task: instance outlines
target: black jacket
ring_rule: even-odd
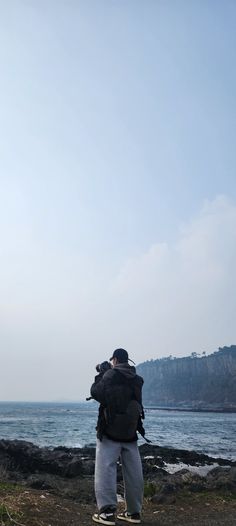
[[[123,441],[132,441],[137,440],[137,436],[136,432],[141,423],[141,417],[143,417],[142,398],[142,394],[143,378],[136,374],[135,367],[131,366],[127,363],[121,363],[102,374],[97,375],[91,389],[91,396],[100,403],[99,413],[97,427],[97,435],[101,440],[104,435],[114,440]]]

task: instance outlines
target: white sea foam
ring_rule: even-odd
[[[210,465],[196,466],[194,466],[180,462],[180,463],[176,464],[164,463],[164,469],[170,474],[172,474],[180,471],[184,469],[186,469],[192,473],[198,474],[198,475],[203,477],[207,475],[210,471],[219,466],[219,464],[218,463],[214,463]]]

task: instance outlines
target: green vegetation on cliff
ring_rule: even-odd
[[[230,347],[224,347],[210,355],[193,353],[189,357],[177,358],[171,357],[147,361],[141,364],[137,368],[137,372],[143,377],[145,382],[143,391],[144,405],[155,405],[159,407],[172,407],[200,409],[207,409],[236,410],[236,344]]]

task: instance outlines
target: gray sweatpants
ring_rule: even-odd
[[[120,456],[122,468],[125,490],[125,498],[127,511],[132,514],[141,512],[143,496],[143,477],[141,460],[137,444],[137,442],[117,442],[104,437],[101,442],[98,438],[97,441],[95,471],[95,492],[98,510],[101,512],[109,508],[116,510],[117,504],[117,462]]]

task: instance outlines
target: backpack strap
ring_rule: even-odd
[[[142,419],[143,418],[142,415],[139,418],[138,423],[137,430],[139,433],[144,439],[147,443],[152,443],[152,441],[151,440],[146,438],[145,435],[145,430],[143,426]],[[143,409],[142,407],[142,411],[144,415]]]

